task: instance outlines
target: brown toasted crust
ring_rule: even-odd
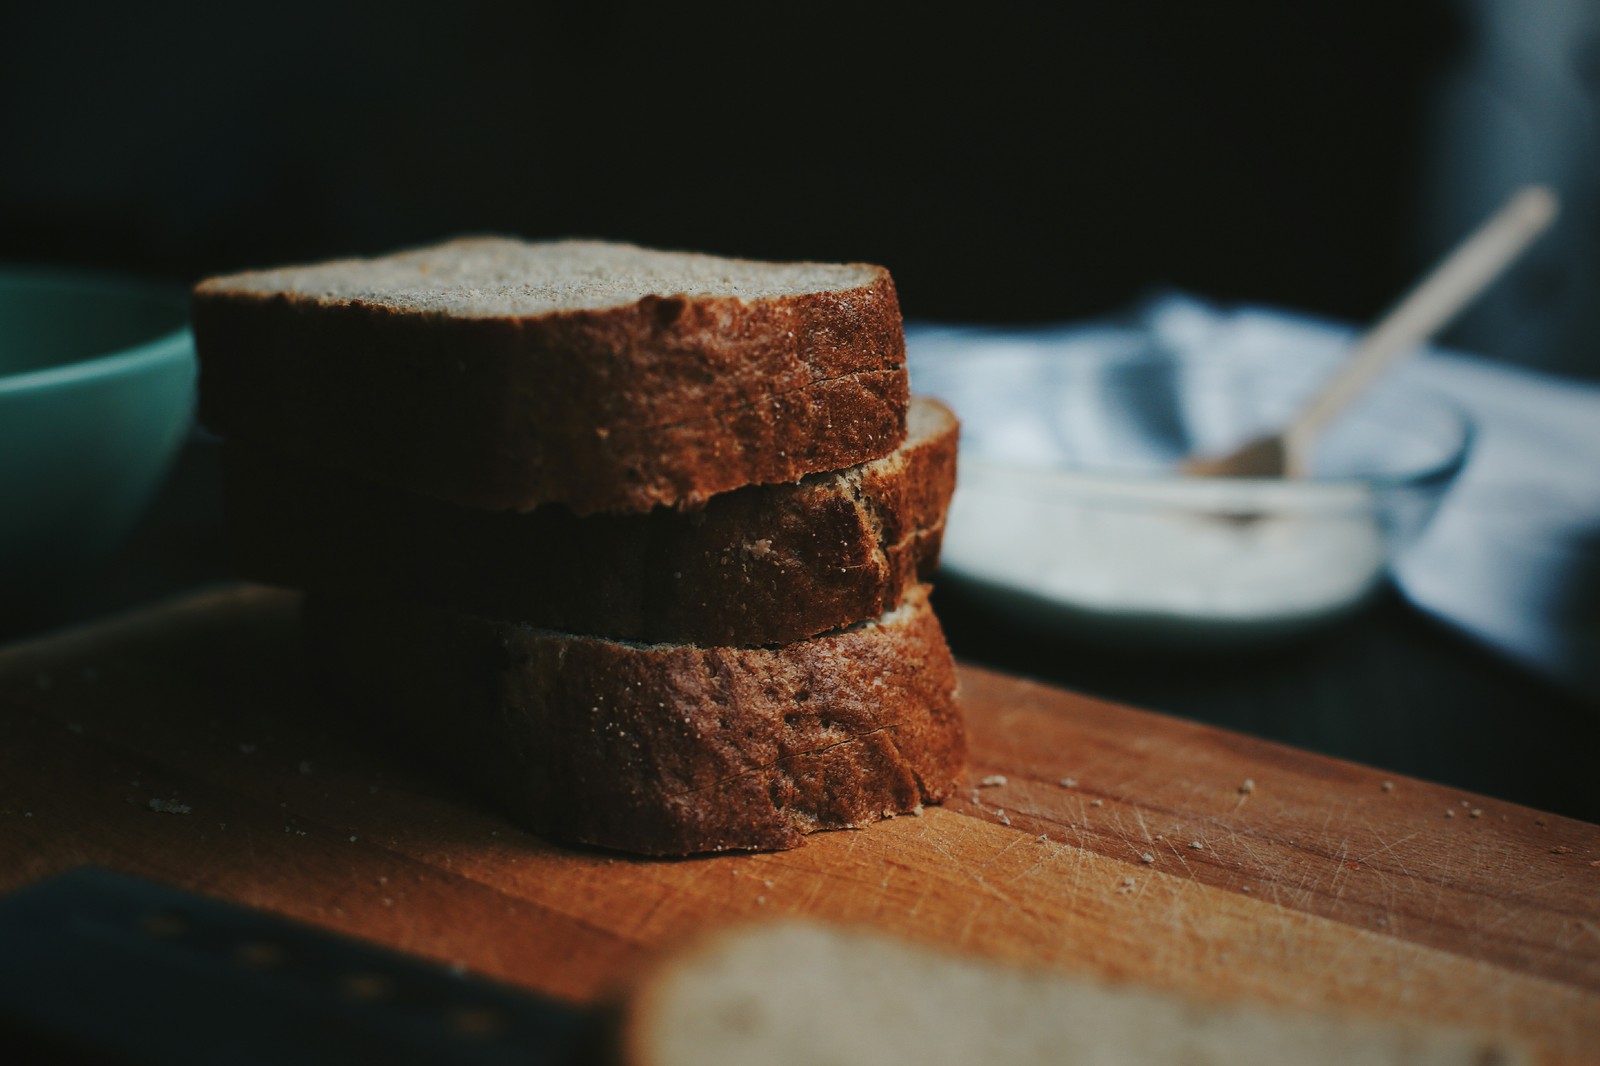
[[[883,459],[781,485],[754,486],[713,497],[700,512],[578,516],[559,504],[516,515],[458,507],[229,445],[225,450],[228,531],[237,573],[254,580],[346,594],[408,596],[478,615],[572,632],[643,641],[752,646],[786,643],[875,617],[896,605],[907,586],[937,567],[945,513],[954,486],[958,428],[954,416],[937,401],[918,399],[931,428]]]
[[[672,855],[724,850],[792,848],[815,830],[860,826],[943,798],[959,775],[966,753],[953,662],[921,585],[894,612],[865,625],[772,649],[626,644],[521,627],[390,602],[308,597],[306,619],[313,654],[335,686],[374,713],[375,720],[484,786],[518,821],[555,838],[648,854]]]
[[[230,287],[228,278],[211,279],[194,290],[193,321],[200,362],[200,420],[229,439],[467,506],[525,510],[546,502],[565,502],[581,513],[697,505],[713,493],[856,464],[886,454],[902,440],[907,397],[903,335],[893,281],[880,267],[869,284],[848,290],[764,298],[648,297],[626,306],[521,317],[471,318]]]
[[[562,502],[579,514],[644,511],[655,505],[697,508],[715,494],[751,485],[791,482],[811,473],[834,470],[887,455],[903,442],[909,396],[907,375],[903,369],[830,379],[704,419],[650,430],[617,430],[602,438],[591,429],[526,443],[527,456],[546,446],[542,460],[529,460],[530,482],[544,486],[539,495],[505,507],[524,511],[542,501]],[[470,504],[441,482],[437,497]],[[516,498],[508,487],[505,499]]]

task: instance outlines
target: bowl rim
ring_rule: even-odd
[[[1306,485],[1358,485],[1381,491],[1421,489],[1452,482],[1465,468],[1477,445],[1479,430],[1471,414],[1452,398],[1436,393],[1428,393],[1427,398],[1449,413],[1459,428],[1460,438],[1448,455],[1431,465],[1401,474],[1327,475],[1276,478],[1242,477],[1226,479],[1238,484],[1271,485],[1289,482]],[[961,459],[975,468],[1007,469],[1042,476],[1061,474],[1098,478],[1128,484],[1155,485],[1182,484],[1205,480],[1173,470],[1120,470],[1087,465],[1046,462],[1026,463],[996,459],[975,450]]]
[[[187,324],[140,342],[50,366],[10,374],[0,373],[0,397],[79,383],[83,381],[114,376],[181,359],[192,352],[192,330]],[[0,288],[20,288],[32,285],[80,289],[86,292],[115,293],[172,302],[179,309],[185,289],[181,284],[74,268],[0,263]]]

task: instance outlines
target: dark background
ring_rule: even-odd
[[[0,24],[0,259],[90,266],[187,281],[230,269],[392,249],[464,232],[597,236],[746,256],[878,261],[893,270],[908,317],[954,321],[1061,321],[1113,311],[1160,285],[1367,321],[1444,249],[1523,179],[1553,180],[1569,198],[1562,236],[1543,247],[1452,340],[1494,357],[1580,376],[1600,376],[1593,114],[1600,77],[1600,33],[1583,0],[1199,4],[764,5],[287,3],[268,5],[158,4],[5,5]],[[1039,677],[1600,821],[1596,711],[1421,618],[1395,596],[1341,629],[1285,651],[1210,659],[1107,655],[1028,633],[946,589],[939,602],[958,654]],[[36,630],[222,578],[214,451],[195,441],[130,550],[65,615],[32,621]]]
[[[910,316],[960,320],[1063,319],[1116,308],[1156,282],[1361,318],[1374,314],[1423,263],[1408,221],[1422,162],[1414,147],[1429,88],[1462,45],[1462,22],[1444,3],[1216,4],[994,3],[956,8],[860,4],[332,4],[290,0],[266,6],[89,4],[88,10],[18,5],[0,45],[7,158],[0,232],[5,257],[83,262],[192,279],[210,272],[339,254],[370,253],[461,232],[599,236],[757,257],[864,259],[891,267]]]

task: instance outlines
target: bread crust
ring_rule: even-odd
[[[348,594],[406,596],[477,615],[570,632],[654,642],[755,646],[785,643],[876,617],[895,606],[910,583],[931,577],[937,566],[945,515],[955,482],[958,428],[954,415],[936,401],[918,398],[918,435],[883,459],[781,485],[753,486],[711,498],[702,511],[578,516],[559,504],[523,513],[496,513],[455,506],[231,445],[224,449],[227,522],[235,572],[256,581]]]
[[[652,855],[795,848],[812,831],[859,826],[939,800],[951,790],[966,756],[954,665],[923,586],[914,586],[896,610],[864,625],[771,649],[629,644],[510,625],[396,602],[307,597],[306,626],[313,658],[337,690],[369,710],[375,721],[487,789],[520,823],[557,839]]]
[[[265,450],[326,464],[375,481],[467,506],[521,510],[560,501],[583,513],[697,506],[714,493],[852,465],[890,453],[903,440],[907,390],[903,334],[894,283],[883,268],[871,268],[869,283],[851,289],[771,297],[649,296],[627,305],[525,316],[473,317],[249,288],[247,275],[209,279],[193,291],[193,324],[200,361],[200,421],[219,435]]]

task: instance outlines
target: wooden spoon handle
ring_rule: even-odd
[[[1303,455],[1307,444],[1323,426],[1355,398],[1398,357],[1431,337],[1505,270],[1552,221],[1557,211],[1557,197],[1547,186],[1535,185],[1522,188],[1507,204],[1461,244],[1365,335],[1351,355],[1284,430],[1290,456]]]

